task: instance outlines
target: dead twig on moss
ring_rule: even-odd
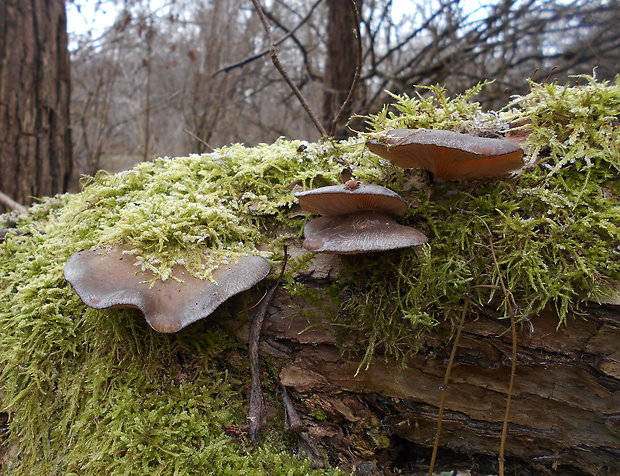
[[[449,381],[453,364],[460,339],[461,334],[468,311],[469,307],[469,300],[466,300],[463,309],[458,325],[447,367],[445,372],[441,391],[436,430],[435,435],[434,442],[429,469],[429,476],[433,476],[433,472],[438,450],[445,404],[448,392]]]
[[[516,373],[517,349],[516,319],[515,314],[517,307],[513,294],[506,286],[501,273],[498,261],[496,256],[493,242],[491,229],[485,221],[481,219],[488,232],[491,255],[498,277],[500,287],[504,295],[506,302],[506,308],[510,319],[512,343],[511,370],[508,389],[506,399],[506,404],[500,440],[500,445],[498,458],[499,470],[499,476],[505,476],[505,463],[504,459],[506,444],[510,411],[511,401]]]
[[[264,297],[253,319],[249,333],[249,355],[251,379],[250,396],[250,404],[247,418],[249,427],[249,435],[250,441],[254,444],[258,444],[260,429],[263,423],[264,405],[264,401],[260,379],[259,344],[262,327],[267,310],[271,303],[282,280],[288,259],[287,248],[284,246],[284,258],[281,271],[276,283],[272,286]]]
[[[11,198],[7,195],[0,191],[0,203],[13,210],[19,213],[24,215],[28,214],[28,209]]]
[[[274,65],[293,92],[297,97],[313,123],[321,135],[322,136],[328,136],[327,132],[314,113],[305,98],[301,92],[291,79],[281,63],[277,54],[277,50],[272,38],[269,25],[268,20],[258,0],[251,0],[260,19],[266,34],[269,47],[270,56]]]
[[[492,238],[490,238],[491,255],[499,277],[500,285],[506,299],[510,320],[512,343],[511,370],[508,389],[506,399],[506,404],[500,440],[500,446],[498,458],[499,466],[499,476],[505,476],[505,463],[504,459],[507,436],[510,410],[511,400],[516,372],[517,350],[516,320],[515,315],[515,308],[512,303],[514,299],[511,292],[505,286],[503,279],[499,270],[499,265],[495,253],[493,245]]]

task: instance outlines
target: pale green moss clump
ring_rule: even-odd
[[[210,267],[241,253],[257,253],[255,245],[267,241],[269,228],[288,221],[285,211],[295,200],[286,187],[294,182],[310,187],[336,182],[341,168],[328,158],[333,146],[321,146],[293,141],[279,141],[274,144],[248,148],[238,145],[223,148],[212,154],[142,163],[129,172],[114,175],[98,174],[79,195],[63,195],[32,208],[32,215],[21,220],[19,228],[28,234],[9,237],[0,247],[0,317],[3,407],[11,413],[11,433],[18,443],[18,452],[5,469],[5,474],[153,475],[190,474],[279,474],[304,475],[313,473],[307,461],[290,455],[276,442],[250,453],[223,433],[221,425],[245,424],[244,399],[240,397],[247,389],[246,381],[217,362],[235,340],[209,326],[196,325],[174,336],[156,334],[132,311],[87,309],[63,278],[63,265],[74,251],[109,243],[130,243],[145,267],[165,279],[176,262],[185,263],[193,273],[207,277]],[[187,377],[176,361],[184,353],[198,360]],[[325,470],[315,474],[334,474]]]
[[[11,413],[11,434],[18,450],[4,469],[6,474],[142,475],[147,474],[314,474],[307,461],[290,455],[279,437],[251,453],[224,433],[221,425],[244,424],[245,367],[231,366],[227,357],[238,345],[232,337],[209,323],[198,323],[173,336],[156,334],[132,311],[87,309],[63,279],[62,268],[67,258],[78,249],[107,244],[129,244],[145,268],[152,270],[158,278],[169,278],[174,263],[184,263],[194,275],[207,279],[213,267],[242,253],[258,253],[255,245],[272,242],[274,234],[299,234],[305,218],[289,216],[294,184],[311,187],[339,183],[342,166],[332,158],[338,156],[351,164],[358,179],[390,186],[416,205],[402,221],[422,229],[431,241],[421,249],[371,255],[349,262],[356,279],[347,275],[331,290],[344,309],[336,318],[343,331],[343,343],[356,342],[367,363],[376,351],[402,362],[420,346],[420,337],[439,322],[456,318],[466,297],[478,308],[492,302],[506,317],[508,306],[503,293],[497,290],[501,274],[522,317],[554,305],[562,323],[586,299],[610,282],[620,279],[618,201],[620,85],[601,84],[590,78],[585,86],[532,85],[531,93],[519,98],[499,113],[484,113],[472,98],[479,88],[452,99],[435,87],[430,97],[396,97],[395,114],[386,109],[368,120],[375,131],[396,127],[433,127],[495,134],[526,119],[528,169],[513,177],[481,183],[433,185],[433,200],[429,200],[426,187],[411,186],[405,171],[384,163],[364,149],[361,137],[340,143],[312,144],[282,140],[253,148],[234,145],[207,155],[155,160],[118,175],[97,174],[80,194],[60,196],[38,205],[17,226],[25,235],[10,234],[0,248],[0,350],[4,410]],[[274,244],[266,256],[275,261],[280,253]]]

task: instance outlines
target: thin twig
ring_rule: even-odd
[[[297,97],[313,123],[321,135],[322,136],[328,136],[327,132],[314,113],[302,93],[292,81],[278,58],[276,46],[273,42],[268,21],[264,12],[258,1],[259,0],[251,0],[258,14],[264,29],[265,30],[270,51],[270,56],[274,65],[293,92]]]
[[[201,143],[211,151],[215,150],[212,146],[202,139],[193,133],[193,132],[186,128],[183,129],[184,133],[185,132],[193,138]]]
[[[24,214],[24,215],[28,214],[28,209],[11,198],[4,193],[0,192],[0,203],[15,211],[16,211],[20,214]]]
[[[511,372],[509,382],[509,386],[506,399],[506,404],[500,440],[500,445],[498,458],[499,468],[499,476],[505,476],[505,461],[504,461],[511,401],[516,372],[517,350],[516,317],[515,319],[516,304],[512,293],[506,286],[502,277],[494,248],[492,237],[492,233],[487,223],[480,218],[489,233],[489,240],[491,255],[498,277],[500,286],[505,298],[508,312],[510,318],[512,342],[512,353]]]
[[[307,454],[311,461],[313,467],[324,467],[324,460],[314,440],[304,426],[302,421],[293,405],[285,385],[281,385],[282,391],[282,395],[285,411],[285,430],[290,431],[298,435],[299,439],[299,448]]]
[[[360,13],[354,0],[350,0],[351,5],[354,13],[356,42],[356,58],[357,62],[353,80],[346,98],[337,114],[332,122],[329,135],[334,136],[337,125],[340,121],[346,110],[351,103],[361,75],[362,59],[362,47],[360,27]]]
[[[265,298],[267,295],[269,291],[267,290],[259,300],[254,304],[249,307],[242,310],[241,312],[242,314],[250,311],[258,307]]]
[[[517,354],[517,345],[516,320],[514,313],[510,313],[510,317],[512,341],[512,354],[511,371],[508,392],[506,399],[506,405],[501,434],[499,456],[498,455],[499,465],[499,476],[505,476],[505,463],[504,459],[507,436],[512,393],[516,374]]]
[[[284,427],[286,431],[290,431],[295,433],[299,433],[303,431],[304,427],[300,417],[293,405],[290,397],[287,390],[286,386],[281,385],[282,389],[282,399],[284,404],[285,414],[285,423]]]
[[[438,414],[437,424],[434,442],[429,469],[429,476],[433,476],[433,472],[438,450],[443,418],[443,414],[448,390],[449,381],[453,364],[460,339],[461,334],[469,306],[469,300],[466,300],[463,309],[458,325],[453,345],[447,367],[444,376],[441,393]]]
[[[264,406],[264,400],[260,380],[259,347],[260,335],[267,310],[271,303],[282,280],[287,263],[288,257],[286,245],[284,248],[284,258],[282,268],[279,276],[275,284],[270,288],[257,311],[252,322],[249,333],[249,355],[251,379],[250,398],[250,405],[247,418],[249,426],[249,436],[250,440],[253,444],[257,444],[259,440],[259,435],[262,422]]]
[[[227,73],[237,68],[241,67],[265,56],[270,53],[270,48],[268,48],[252,56],[246,58],[236,63],[225,66],[215,71],[212,76],[214,76],[222,72],[226,72]],[[277,47],[289,38],[293,36],[310,18],[315,10],[322,1],[323,0],[317,0],[312,6],[306,16],[291,30],[284,36],[275,42],[273,46]]]

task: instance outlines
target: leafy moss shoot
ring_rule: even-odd
[[[117,175],[101,173],[88,182],[80,194],[58,196],[33,207],[0,247],[0,354],[3,410],[10,414],[10,440],[3,474],[132,475],[338,474],[336,470],[312,470],[308,461],[291,453],[287,440],[274,432],[263,446],[252,451],[223,432],[222,425],[244,425],[247,384],[246,361],[234,365],[225,357],[241,346],[231,335],[211,322],[196,324],[175,335],[159,335],[150,329],[136,311],[87,309],[63,278],[63,264],[74,251],[106,244],[129,244],[144,269],[152,270],[156,279],[169,279],[173,265],[183,263],[193,274],[206,280],[215,266],[245,253],[262,253],[276,264],[281,258],[280,244],[289,236],[299,237],[306,218],[289,213],[296,202],[290,191],[295,184],[307,188],[339,183],[342,169],[336,156],[350,162],[356,179],[392,187],[413,205],[401,222],[421,229],[431,241],[421,248],[366,256],[349,263],[329,294],[339,301],[338,321],[343,345],[361,353],[364,365],[376,354],[403,364],[441,321],[456,321],[467,298],[474,308],[492,305],[504,319],[512,308],[522,320],[548,306],[556,310],[560,325],[567,325],[584,301],[602,296],[620,277],[619,245],[620,86],[582,77],[580,86],[531,83],[531,91],[498,112],[484,112],[473,99],[483,85],[451,99],[438,87],[412,96],[394,96],[394,104],[367,118],[373,136],[388,128],[440,128],[500,137],[512,126],[527,132],[525,169],[504,179],[464,183],[429,184],[411,179],[412,174],[382,161],[364,148],[364,134],[344,142],[308,143],[284,140],[251,148],[233,144],[206,155],[158,159]],[[287,291],[304,293],[289,277]],[[510,294],[500,292],[500,275]],[[268,244],[268,251],[256,251],[260,244]]]

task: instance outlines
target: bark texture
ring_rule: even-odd
[[[70,80],[66,25],[66,12],[63,0],[5,0],[0,3],[0,190],[20,203],[30,203],[32,197],[56,194],[67,190],[71,173],[72,155],[69,114]]]
[[[330,130],[332,122],[342,105],[345,101],[354,78],[356,67],[356,54],[355,17],[352,4],[354,2],[360,12],[362,5],[362,0],[328,0],[327,31],[327,52],[324,81],[323,110],[323,122],[325,129]],[[334,136],[339,139],[348,137],[346,124],[338,124]],[[352,110],[349,104],[342,117],[346,118],[350,117]]]
[[[432,342],[403,369],[377,356],[367,370],[355,374],[361,356],[342,356],[336,341],[337,329],[321,316],[325,312],[281,291],[271,310],[263,330],[263,351],[286,360],[279,373],[280,382],[293,391],[294,401],[311,435],[326,447],[332,462],[351,470],[365,468],[366,474],[394,474],[391,470],[412,468],[413,460],[426,465],[435,430],[441,386],[452,344],[446,328],[443,338]],[[518,362],[507,444],[507,471],[519,466],[522,474],[603,475],[620,474],[620,314],[618,306],[592,304],[583,316],[574,316],[566,326],[557,328],[557,317],[551,312],[536,316],[519,333]],[[466,321],[450,382],[439,455],[468,455],[477,455],[487,461],[483,474],[494,471],[510,374],[511,344],[506,321],[498,320],[492,308]],[[338,257],[318,256],[308,270],[296,277],[311,286],[320,286],[337,275]]]

